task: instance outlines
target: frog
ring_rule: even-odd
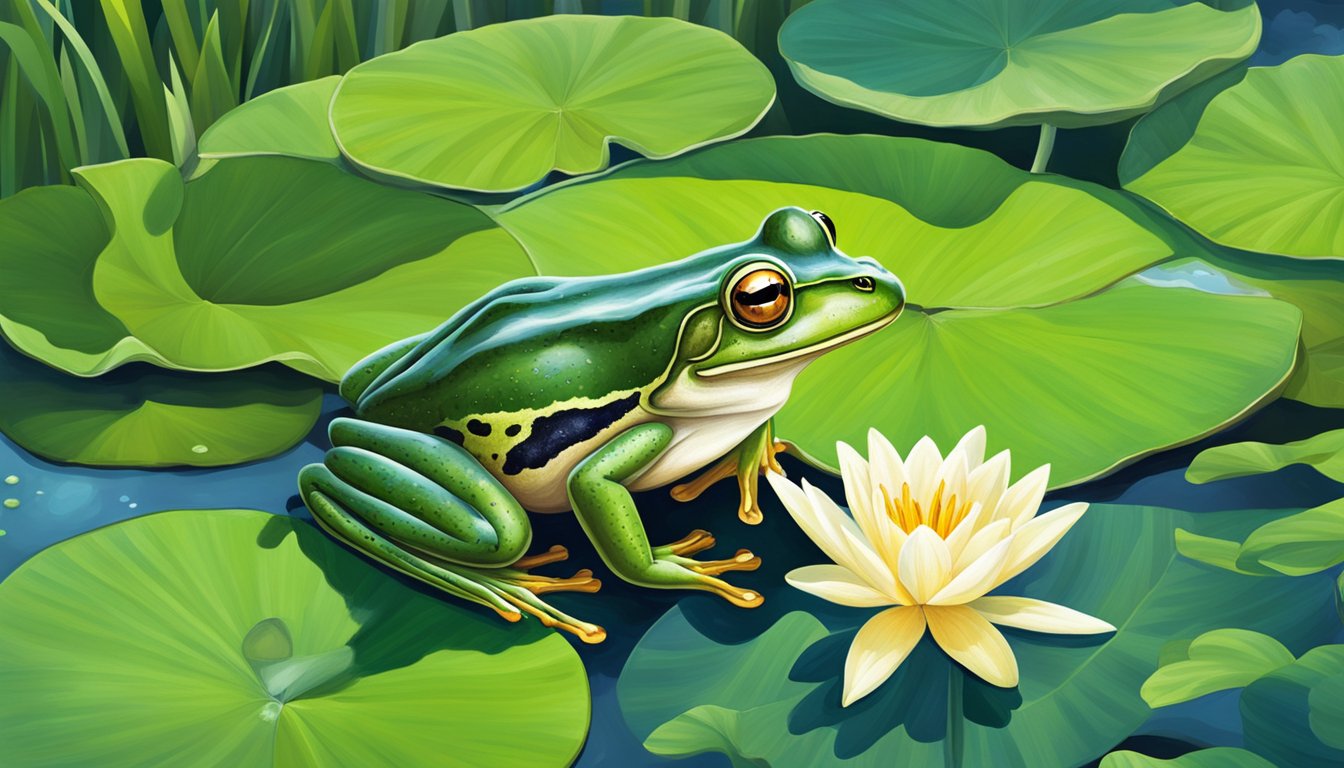
[[[761,559],[744,548],[728,559],[702,560],[693,556],[716,545],[715,537],[701,528],[670,544],[651,545],[632,494],[670,486],[672,498],[690,502],[719,480],[737,476],[740,520],[751,525],[762,520],[756,482],[764,472],[783,472],[777,455],[795,447],[773,435],[773,417],[786,403],[797,375],[813,360],[892,324],[906,305],[903,283],[872,257],[853,258],[838,249],[836,225],[827,214],[791,206],[768,213],[750,239],[626,273],[583,277],[526,277],[503,284],[464,307],[432,331],[391,344],[353,365],[338,387],[354,414],[331,420],[326,456],[298,473],[300,495],[316,523],[342,543],[386,566],[515,621],[527,615],[593,644],[607,637],[603,627],[572,617],[542,597],[550,592],[596,592],[602,584],[588,568],[567,577],[539,575],[535,569],[569,557],[562,545],[528,556],[533,539],[529,514],[572,512],[609,571],[629,583],[648,588],[701,590],[745,609],[763,604],[759,591],[732,586],[723,574],[757,569]],[[694,481],[676,482],[704,470]]]

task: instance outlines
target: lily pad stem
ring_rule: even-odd
[[[947,719],[944,743],[944,768],[962,768],[964,757],[963,681],[963,674],[955,664],[949,664],[947,702]]]
[[[1032,173],[1044,173],[1052,153],[1056,132],[1056,127],[1052,125],[1043,123],[1041,127],[1037,150],[1031,168]]]

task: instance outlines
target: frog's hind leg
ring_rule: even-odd
[[[785,474],[776,456],[793,448],[791,443],[773,439],[771,422],[767,421],[757,429],[718,463],[690,481],[673,487],[669,493],[675,500],[684,502],[696,499],[710,487],[721,480],[736,476],[740,495],[738,514],[741,521],[753,525],[758,524],[764,519],[759,504],[759,477],[767,472]]]
[[[529,573],[530,568],[564,560],[568,553],[558,547],[528,558],[520,557],[532,540],[527,514],[510,495],[471,455],[455,444],[430,435],[349,419],[336,419],[330,429],[333,446],[322,463],[306,466],[299,475],[301,493],[318,524],[338,539],[385,564],[461,598],[487,606],[512,622],[529,613],[546,625],[573,632],[586,642],[599,642],[606,636],[601,627],[577,620],[543,601],[537,595],[558,591],[596,592],[601,583],[586,569],[566,579]]]

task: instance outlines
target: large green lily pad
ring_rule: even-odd
[[[65,375],[23,356],[0,341],[0,388],[6,394],[0,402],[0,431],[30,452],[50,460],[99,466],[222,466],[268,457],[288,449],[308,435],[320,413],[322,390],[314,381],[281,368],[208,375],[169,372],[143,366],[120,370],[92,380]]]
[[[208,172],[184,184],[176,168],[159,160],[139,159],[77,169],[76,176],[101,211],[106,224],[91,215],[91,202],[77,201],[78,189],[0,203],[0,223],[34,209],[45,216],[0,256],[21,303],[5,303],[0,326],[15,347],[56,367],[78,375],[96,375],[127,362],[144,361],[171,368],[202,371],[232,370],[277,360],[304,373],[335,381],[359,358],[393,341],[428,330],[497,283],[534,272],[516,241],[475,208],[421,193],[393,189],[352,176],[327,163],[283,157],[250,157],[218,161]],[[115,233],[101,250],[97,245],[109,230]],[[76,216],[59,215],[65,204]]]
[[[909,122],[938,126],[1001,126],[1043,124],[1069,128],[1120,121],[1147,111],[1162,100],[1252,54],[1258,42],[1262,23],[1254,2],[1198,2],[1191,0],[1091,0],[1043,3],[1032,0],[959,0],[933,4],[916,0],[816,0],[791,15],[780,31],[780,48],[799,83],[824,99]]]
[[[834,440],[862,443],[871,425],[907,447],[927,433],[948,446],[975,425],[986,424],[993,451],[1010,446],[1020,471],[1051,461],[1053,483],[1065,485],[1095,476],[1145,454],[1201,437],[1240,417],[1275,392],[1293,368],[1301,315],[1292,306],[1272,300],[1127,284],[1105,289],[1171,254],[1167,244],[1113,206],[1131,203],[1090,185],[1041,180],[982,152],[912,139],[820,136],[745,141],[662,163],[634,163],[596,180],[570,184],[530,197],[498,214],[497,220],[521,240],[544,274],[597,274],[637,268],[749,238],[769,211],[788,204],[826,211],[838,226],[840,247],[854,255],[872,255],[903,279],[911,306],[892,328],[822,358],[800,377],[778,421],[780,432],[824,466],[835,466]],[[1171,402],[1199,402],[1200,408],[1172,410]],[[706,170],[714,179],[688,178]]]
[[[1249,69],[1242,79],[1216,95],[1193,92],[1170,105],[1139,122],[1132,131],[1122,168],[1126,188],[1151,200],[1183,222],[1218,243],[1246,250],[1302,258],[1344,258],[1344,145],[1336,126],[1344,121],[1344,56],[1303,55],[1275,67]],[[1170,145],[1184,136],[1189,137],[1172,152]]]
[[[1244,512],[1194,514],[1162,508],[1094,505],[1054,550],[1030,570],[1003,587],[1003,594],[1028,596],[1063,604],[1115,624],[1115,634],[1095,637],[1062,637],[1005,629],[1022,674],[1020,687],[1002,690],[968,677],[926,637],[890,679],[866,698],[848,707],[840,707],[842,668],[852,633],[873,611],[837,608],[784,590],[766,594],[767,606],[784,602],[806,609],[789,612],[767,629],[744,634],[737,623],[685,603],[658,621],[638,643],[619,679],[617,690],[625,721],[652,752],[679,757],[706,751],[726,752],[735,765],[778,768],[842,764],[848,766],[943,765],[949,733],[960,739],[964,765],[1064,766],[1085,764],[1127,737],[1152,714],[1139,692],[1169,639],[1230,625],[1273,634],[1298,653],[1335,632],[1325,573],[1307,582],[1239,576],[1190,563],[1176,554],[1170,532],[1175,525],[1193,526],[1212,535],[1241,535],[1256,521]],[[949,684],[962,696],[952,730],[948,728]]]
[[[562,15],[492,25],[421,43],[354,67],[340,83],[331,107],[331,125],[342,152],[355,164],[375,174],[429,184],[480,191],[509,191],[525,188],[554,169],[574,175],[599,170],[609,163],[609,143],[615,141],[650,157],[667,157],[704,144],[737,136],[754,126],[774,100],[774,81],[767,69],[730,37],[716,30],[665,18]]]
[[[305,523],[252,510],[163,512],[84,534],[37,554],[0,585],[0,681],[0,732],[9,766],[70,765],[128,766],[185,764],[251,766],[441,765],[446,755],[464,765],[563,766],[573,760],[583,741],[589,718],[587,682],[581,662],[566,641],[534,624],[514,625],[415,590],[346,551]]]

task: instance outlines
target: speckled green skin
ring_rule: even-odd
[[[824,228],[805,211],[788,207],[770,215],[752,240],[637,272],[589,278],[530,278],[505,284],[460,311],[435,331],[390,346],[354,366],[340,386],[359,418],[333,421],[332,447],[323,464],[307,466],[300,475],[300,491],[317,521],[330,532],[384,563],[468,599],[516,614],[517,595],[500,586],[526,582],[526,573],[508,568],[527,550],[532,536],[525,509],[573,509],[609,568],[627,581],[649,586],[709,589],[742,604],[755,604],[667,547],[651,547],[627,486],[676,451],[676,461],[661,471],[691,471],[721,456],[730,445],[697,451],[693,441],[678,445],[678,427],[699,416],[702,401],[712,406],[759,451],[758,428],[781,403],[797,370],[822,351],[893,321],[905,298],[899,281],[871,259],[853,259],[838,251]],[[730,316],[730,287],[742,273],[764,265],[786,274],[792,287],[792,314],[778,326],[763,330],[743,327]],[[777,403],[730,402],[759,389],[783,392]],[[741,376],[756,376],[750,387],[724,388]],[[782,388],[770,385],[778,370]]]

